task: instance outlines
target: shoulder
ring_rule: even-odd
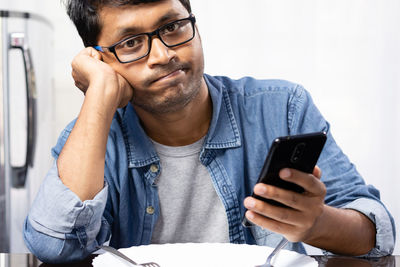
[[[314,104],[311,96],[302,85],[285,80],[273,79],[257,79],[250,77],[245,77],[238,79],[233,79],[223,76],[207,76],[206,79],[211,86],[210,90],[220,90],[231,107],[236,119],[239,124],[243,124],[245,128],[256,125],[261,125],[270,132],[277,131],[277,135],[281,135],[294,134],[302,130],[308,131],[312,128],[309,122],[324,121]]]
[[[295,97],[300,97],[307,93],[305,89],[299,84],[290,81],[279,79],[258,79],[251,77],[243,77],[238,79],[234,79],[224,76],[215,76],[205,75],[207,82],[214,87],[217,87],[227,91],[231,95],[235,95],[239,96],[248,97],[263,95],[289,95]]]
[[[289,106],[296,106],[306,104],[310,98],[309,94],[302,85],[290,81],[279,79],[258,79],[251,77],[243,77],[239,79],[234,79],[224,76],[215,76],[205,75],[206,80],[211,89],[218,90],[228,93],[230,99],[233,101],[237,100],[242,101],[247,101],[246,104],[252,104],[253,101],[264,103],[266,104],[272,102],[273,106],[285,104]]]

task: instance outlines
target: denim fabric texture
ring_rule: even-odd
[[[245,211],[243,199],[251,194],[271,144],[276,137],[322,131],[327,132],[327,141],[317,164],[322,170],[322,180],[327,187],[326,204],[336,207],[355,209],[366,215],[377,225],[377,246],[365,256],[377,257],[392,253],[395,239],[395,228],[393,219],[380,200],[379,190],[370,185],[366,185],[354,166],[335,142],[330,131],[330,126],[317,109],[307,91],[299,85],[281,80],[258,80],[248,77],[236,80],[225,77],[204,75],[213,104],[212,120],[201,151],[199,161],[208,169],[217,193],[225,208],[229,225],[229,237],[231,243],[242,243],[275,246],[279,240],[279,235],[256,226],[245,228],[241,223]],[[74,121],[65,128],[52,151],[55,163],[48,173],[33,204],[24,226],[24,238],[29,249],[41,260],[47,262],[67,262],[83,259],[95,250],[96,246],[109,240],[112,246],[119,248],[146,244],[150,243],[153,229],[159,214],[159,207],[157,189],[154,182],[161,169],[159,157],[142,127],[133,107],[130,103],[126,108],[118,109],[114,117],[108,137],[105,170],[105,186],[93,200],[82,201],[62,183],[58,176],[56,161],[74,125]],[[290,244],[286,247],[304,254],[304,248],[301,243]]]

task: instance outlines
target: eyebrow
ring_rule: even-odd
[[[121,37],[128,34],[134,34],[136,33],[139,34],[144,32],[140,30],[143,28],[132,26],[130,27],[122,27],[118,29],[117,30],[116,36]],[[180,14],[175,11],[171,10],[158,19],[154,25],[154,28],[161,25],[167,21],[172,19],[178,17]]]

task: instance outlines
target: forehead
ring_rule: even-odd
[[[130,34],[135,34],[143,32],[151,31],[158,27],[163,23],[176,19],[187,17],[189,13],[179,0],[163,0],[157,2],[134,5],[128,5],[117,7],[103,7],[99,13],[101,27],[101,31],[98,39],[100,44],[105,43],[116,42],[125,35]]]

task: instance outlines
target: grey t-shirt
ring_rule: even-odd
[[[204,139],[204,138],[190,145],[178,147],[172,147],[153,142],[160,158],[161,168],[161,174],[156,180],[156,184],[158,188],[160,207],[160,216],[156,224],[152,237],[151,243],[155,244],[172,243],[203,242],[218,242],[225,243],[229,242],[229,227],[226,213],[223,205],[215,190],[211,177],[206,167],[200,163],[199,156]]]

